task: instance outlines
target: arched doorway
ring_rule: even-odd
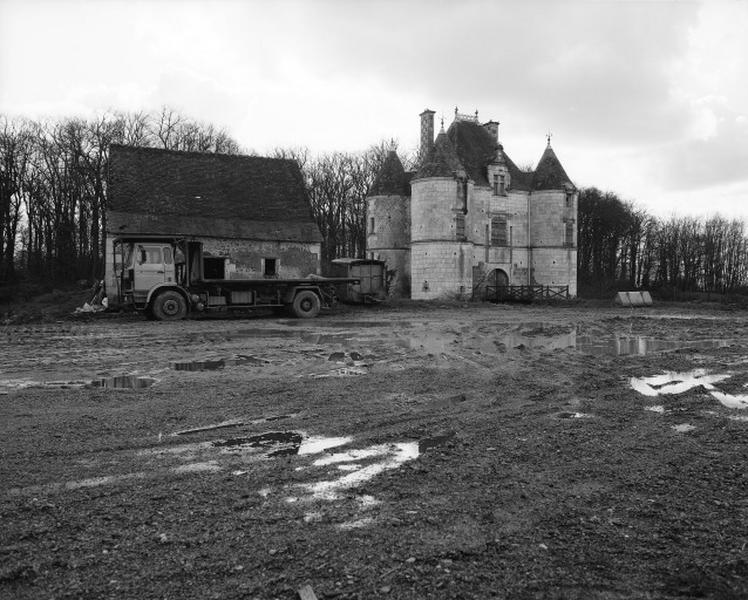
[[[486,300],[497,302],[506,297],[509,280],[507,273],[501,269],[494,269],[489,272],[486,278],[485,297]]]

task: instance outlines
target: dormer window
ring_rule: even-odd
[[[573,205],[573,192],[567,190],[566,195],[566,207],[570,209]]]
[[[506,195],[505,184],[505,175],[496,173],[493,176],[493,196],[502,196]]]

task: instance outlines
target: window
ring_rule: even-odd
[[[455,223],[456,235],[457,239],[465,239],[465,215],[461,213],[457,213],[455,216]]]
[[[569,208],[573,206],[573,193],[567,191],[566,194],[566,207]]]
[[[277,270],[278,266],[277,263],[277,259],[273,258],[264,258],[263,261],[263,276],[267,278],[274,278],[278,276]]]
[[[504,216],[499,216],[491,218],[491,246],[507,246],[507,218]]]
[[[495,196],[499,195],[499,175],[494,173],[493,178],[493,195]]]
[[[565,223],[565,234],[564,245],[568,247],[573,247],[574,243],[574,234],[575,224],[573,220],[567,220]]]
[[[369,233],[374,233],[374,226],[375,224],[374,217],[370,217],[369,226]]]
[[[152,246],[146,246],[138,245],[138,264],[162,264],[162,255],[160,247]]]
[[[163,258],[164,264],[172,264],[172,251],[170,247],[163,247]]]
[[[503,174],[499,176],[499,195],[505,195],[505,177]]]

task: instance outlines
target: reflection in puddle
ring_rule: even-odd
[[[422,439],[418,443],[418,450],[422,453],[430,449],[444,445],[451,441],[455,436],[455,432],[449,432],[444,434]]]
[[[225,440],[216,441],[212,443],[213,447],[222,448],[228,448],[240,450],[247,448],[258,448],[270,450],[267,454],[268,457],[274,457],[292,455],[297,454],[301,445],[303,435],[295,431],[278,431],[276,432],[267,432],[262,434],[245,437],[232,438]]]
[[[98,379],[93,381],[86,385],[87,388],[99,388],[122,389],[141,389],[150,387],[155,384],[158,380],[150,377],[143,377],[128,375]]]
[[[578,339],[576,346],[579,351],[589,354],[603,355],[624,356],[636,355],[643,356],[655,353],[671,351],[682,349],[709,350],[727,347],[732,343],[726,340],[666,340],[656,339],[649,336],[641,336],[615,335],[607,339],[590,336],[583,336]]]
[[[159,381],[155,378],[130,375],[118,376],[91,380],[51,381],[41,381],[21,379],[9,380],[0,380],[0,394],[6,394],[10,392],[28,389],[53,390],[66,389],[94,389],[101,388],[124,389],[140,389],[150,387]]]
[[[172,363],[172,368],[177,371],[195,371],[220,370],[228,366],[255,365],[265,365],[270,364],[270,361],[251,355],[236,355],[231,358],[209,359],[189,361],[177,361]]]

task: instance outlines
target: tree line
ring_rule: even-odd
[[[37,121],[0,116],[0,283],[22,278],[59,284],[80,279],[94,280],[102,278],[109,147],[112,143],[177,150],[234,154],[257,154],[240,146],[224,129],[192,120],[165,106],[156,113],[106,113],[96,118]],[[696,291],[729,293],[748,285],[748,247],[743,220],[715,216],[702,220],[691,217],[657,218],[614,194],[593,188],[580,189],[578,219],[578,282],[581,295],[608,295],[614,288]],[[357,153],[336,152],[313,157],[306,148],[275,149],[270,156],[296,160],[305,178],[313,215],[323,236],[322,257],[323,266],[339,256],[364,257],[366,240],[366,196],[391,145],[383,142]],[[411,167],[416,158],[408,156],[405,163]]]
[[[0,116],[0,283],[22,278],[59,284],[80,279],[94,280],[102,277],[106,222],[107,167],[109,158],[109,146],[113,143],[173,150],[255,155],[254,150],[242,148],[225,130],[190,119],[165,106],[157,113],[106,113],[96,118],[37,121]],[[342,256],[363,256],[365,251],[365,197],[388,150],[383,143],[361,153],[338,152],[312,157],[306,148],[276,149],[270,156],[293,159],[299,164],[307,185],[314,217],[323,235],[322,254],[323,263]]]
[[[676,295],[680,292],[712,292],[722,294],[743,291],[748,283],[748,240],[745,233],[745,222],[741,219],[729,219],[716,215],[702,220],[690,216],[658,218],[611,192],[603,192],[593,187],[580,190],[578,209],[578,281],[580,293],[587,295],[604,295],[614,289],[644,289],[660,291],[662,295]]]

